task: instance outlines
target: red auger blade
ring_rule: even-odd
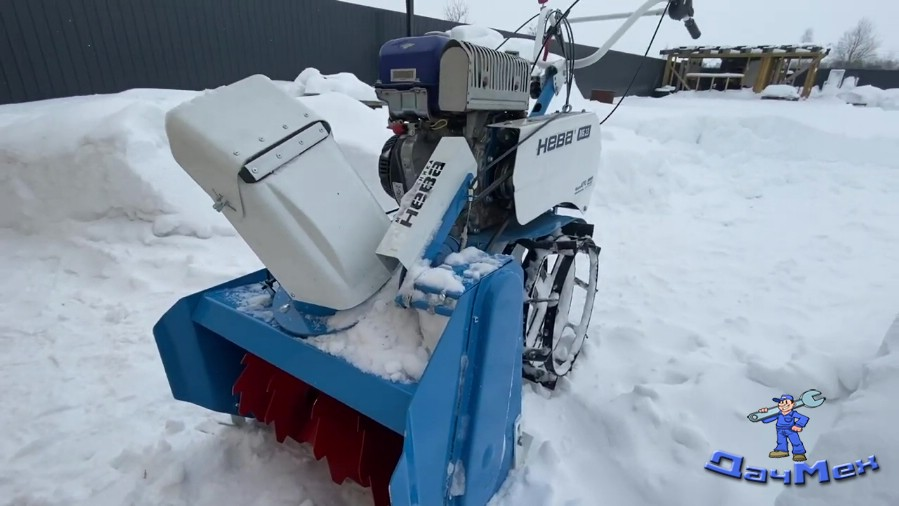
[[[364,416],[362,422],[365,435],[361,461],[361,474],[370,484],[374,497],[374,501],[377,506],[385,506],[390,504],[389,491],[389,484],[397,464],[402,453],[404,440],[402,436]]]
[[[313,453],[317,459],[327,458],[332,480],[336,483],[340,483],[349,478],[363,486],[370,486],[368,482],[361,477],[361,461],[364,438],[364,434],[360,429],[360,414],[345,405],[326,395],[321,393],[313,409],[312,417],[318,421],[317,429],[313,443]]]
[[[287,436],[296,435],[301,435],[305,426],[309,424],[310,417],[317,392],[306,384],[296,381],[291,377],[285,374],[278,374],[272,377],[270,388],[272,393],[265,417],[265,422],[274,424],[277,441],[283,443]],[[298,437],[293,437],[299,441]]]
[[[242,362],[244,369],[232,387],[232,394],[239,395],[238,412],[241,416],[251,416],[263,422],[270,401],[269,387],[270,379],[280,371],[270,364],[248,354],[243,357]]]
[[[254,355],[248,354],[242,358],[244,369],[233,386],[233,393],[239,396],[238,413],[243,416],[251,416],[266,424],[273,424],[277,441],[282,443],[288,436],[301,443],[310,443],[316,460],[327,459],[332,480],[340,485],[348,478],[365,487],[371,487],[375,506],[390,506],[389,483],[402,451],[403,437],[398,434]]]

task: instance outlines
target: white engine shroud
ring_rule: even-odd
[[[561,203],[572,203],[581,211],[586,210],[592,196],[594,179],[600,160],[601,148],[600,124],[596,114],[592,112],[576,113],[558,113],[489,125],[496,128],[519,129],[519,140],[533,134],[517,148],[513,177],[515,211],[519,224],[525,224]],[[535,131],[548,121],[552,121],[538,131]]]
[[[342,154],[326,123],[298,100],[286,94],[265,76],[256,75],[206,93],[169,111],[166,117],[166,129],[174,159],[213,199],[215,208],[221,211],[293,299],[339,310],[355,307],[370,297],[388,281],[397,265],[393,259],[377,256],[376,250],[391,223],[373,194]]]
[[[423,256],[435,233],[442,223],[446,211],[453,201],[467,175],[475,176],[477,169],[477,163],[465,139],[460,137],[446,137],[441,140],[413,186],[405,195],[389,228],[377,250],[378,254],[397,259],[407,268],[412,268]]]

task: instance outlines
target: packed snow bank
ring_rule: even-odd
[[[836,504],[871,504],[894,505],[899,497],[896,483],[897,473],[892,467],[899,452],[899,439],[895,435],[895,423],[899,415],[899,410],[896,406],[896,393],[899,389],[899,314],[887,331],[876,357],[863,365],[858,383],[850,386],[854,391],[836,408],[837,416],[832,428],[822,431],[816,445],[816,457],[807,462],[812,465],[819,460],[826,460],[830,468],[847,463],[854,464],[852,476],[829,487],[806,487],[810,490],[784,490],[777,499],[775,506],[788,506],[800,502],[804,505],[821,506]],[[861,474],[857,462],[868,463],[871,456],[880,468],[867,467]],[[810,478],[812,485],[818,484],[816,478]]]
[[[202,237],[234,233],[227,221],[212,209],[208,197],[175,162],[169,151],[164,129],[164,117],[168,108],[192,97],[193,93],[175,92],[154,92],[151,99],[140,93],[129,93],[107,97],[82,97],[55,101],[40,105],[30,115],[16,114],[20,108],[0,109],[0,224],[27,230],[69,220],[88,221],[108,217],[120,217],[152,223],[156,235],[191,235]]]
[[[295,80],[292,86],[288,86],[288,90],[296,96],[313,95],[328,93],[338,93],[362,101],[378,101],[374,88],[358,79],[354,74],[345,72],[329,75],[322,74],[318,69],[309,67],[302,71]]]
[[[800,100],[800,94],[796,87],[784,84],[779,84],[777,85],[770,85],[765,88],[760,95],[763,98],[775,99],[794,100]]]
[[[177,417],[147,431],[159,441],[141,446],[125,441],[111,460],[105,474],[125,478],[109,484],[102,476],[98,482],[106,485],[90,497],[90,504],[115,506],[120,504],[143,505],[293,505],[298,506],[371,504],[371,497],[367,491],[349,481],[342,487],[333,486],[327,466],[315,460],[312,454],[289,438],[282,444],[272,444],[272,434],[259,427],[239,428],[209,419],[184,423],[183,417]],[[41,491],[32,491],[20,496],[12,504],[55,504]],[[291,469],[292,473],[272,472],[273,469]]]
[[[899,441],[887,427],[899,409],[859,388],[863,369],[880,347],[884,327],[895,315],[899,291],[899,133],[888,112],[822,104],[714,99],[710,96],[635,100],[624,105],[603,132],[604,154],[588,219],[597,224],[597,241],[603,248],[599,290],[588,343],[573,373],[554,394],[526,387],[522,429],[536,437],[530,466],[513,474],[492,506],[589,504],[594,497],[610,497],[620,504],[774,504],[783,488],[795,488],[784,505],[830,495],[836,486],[852,490],[835,495],[859,503],[886,505],[896,503],[885,494],[899,476],[888,462]],[[791,469],[791,460],[767,458],[776,441],[772,427],[748,422],[746,416],[782,393],[797,395],[810,388],[822,389],[828,401],[818,409],[801,411],[812,419],[803,436],[811,462],[826,458],[832,466],[878,454],[882,467],[878,474],[826,486],[784,487],[778,482],[761,487],[708,472],[702,468],[715,451],[722,450],[746,456],[746,465],[770,469]],[[880,367],[884,392],[899,389],[899,377],[892,364]],[[824,438],[843,440],[847,451],[832,453]],[[866,435],[868,417],[877,418]]]
[[[847,91],[840,91],[836,93],[836,97],[848,103],[855,105],[864,105],[870,107],[878,107],[887,110],[899,110],[899,89],[891,89],[885,90],[868,85],[853,88]]]
[[[55,224],[62,226],[69,220],[88,221],[109,217],[119,217],[151,223],[156,235],[187,235],[206,238],[216,235],[234,235],[234,229],[223,216],[213,210],[211,200],[177,163],[170,153],[164,127],[165,113],[171,108],[196,96],[196,92],[157,90],[133,90],[119,95],[79,97],[41,102],[28,109],[21,104],[0,108],[0,226],[14,226],[21,230],[35,230]],[[386,109],[374,110],[340,91],[328,91],[320,95],[298,99],[321,114],[333,127],[333,133],[347,159],[360,175],[385,210],[395,208],[395,203],[381,189],[377,174],[377,158],[383,144],[391,134],[387,127]],[[314,81],[318,70],[308,68],[298,80]],[[372,134],[363,136],[356,135],[360,128]],[[350,79],[337,79],[346,84]]]
[[[815,87],[812,94],[812,98],[835,100],[854,105],[880,108],[886,110],[899,110],[899,89],[883,89],[870,85],[857,86],[858,77],[854,76],[849,76],[839,82],[821,87]]]

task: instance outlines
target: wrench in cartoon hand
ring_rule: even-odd
[[[804,407],[815,408],[823,404],[826,399],[821,392],[815,389],[810,389],[803,393],[795,403],[793,409]],[[755,422],[776,416],[779,414],[778,406],[774,406],[764,413],[757,411],[746,416],[750,421]]]

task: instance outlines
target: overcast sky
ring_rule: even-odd
[[[695,18],[704,35],[697,41],[692,40],[681,23],[668,19],[663,24],[650,55],[657,55],[660,49],[685,45],[754,45],[799,43],[803,33],[808,27],[813,29],[816,43],[833,44],[862,17],[868,17],[875,23],[882,46],[881,53],[899,55],[899,31],[892,25],[899,17],[899,0],[855,0],[851,2],[836,0],[694,0]],[[485,25],[495,28],[513,30],[538,10],[537,0],[466,0],[470,10],[468,23]],[[659,18],[644,18],[633,27],[613,49],[641,54],[645,51]],[[581,0],[572,12],[571,17],[629,11],[639,6],[643,0]],[[601,45],[619,25],[621,21],[607,21],[573,25],[576,42],[596,46]],[[442,18],[446,0],[415,0],[416,14],[431,17]],[[341,0],[393,10],[405,11],[405,0]],[[564,10],[574,0],[550,0],[549,5]]]

